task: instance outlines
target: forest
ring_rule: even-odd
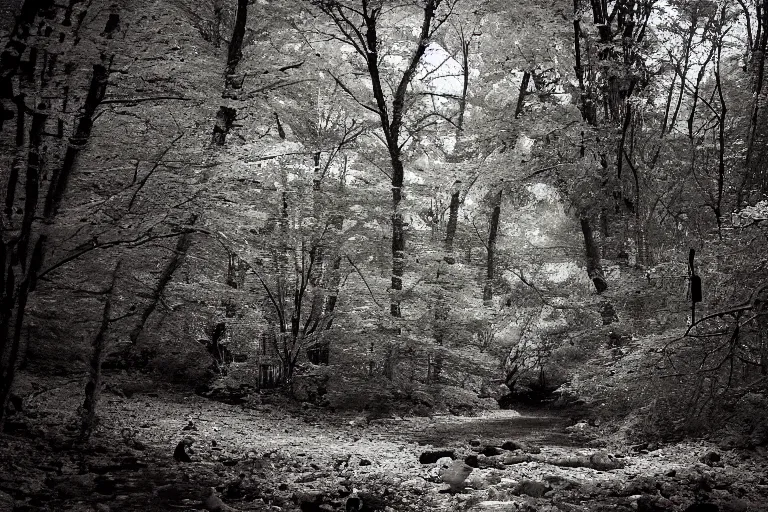
[[[768,0],[0,0],[0,453],[0,511],[300,511],[761,512],[768,506]]]

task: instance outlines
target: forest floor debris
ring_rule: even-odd
[[[79,382],[47,377],[44,392],[29,393],[23,412],[12,419],[10,431],[0,436],[0,510],[98,511],[211,510],[345,510],[347,505],[365,510],[578,511],[686,510],[696,504],[712,504],[722,511],[763,511],[768,503],[768,468],[765,450],[724,451],[701,441],[638,449],[572,429],[573,418],[497,411],[477,417],[396,417],[358,424],[352,416],[313,407],[288,407],[280,395],[258,395],[242,407],[229,405],[168,388],[136,393],[129,398],[108,393],[103,398],[100,424],[89,443],[79,446],[72,442],[77,434],[74,415],[80,399]],[[458,463],[466,477],[462,483],[444,472]],[[192,461],[174,460],[174,449],[181,443]]]

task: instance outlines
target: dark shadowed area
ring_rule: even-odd
[[[768,0],[550,0],[0,0],[0,511],[99,512],[160,511],[765,512],[768,500]]]

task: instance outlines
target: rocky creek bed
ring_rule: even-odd
[[[257,510],[320,511],[351,510],[428,510],[588,512],[599,511],[768,511],[768,468],[764,449],[726,451],[704,441],[664,445],[621,446],[585,422],[549,415],[496,411],[477,417],[438,416],[374,419],[311,407],[288,409],[276,395],[256,395],[245,404],[233,406],[168,389],[104,395],[100,426],[86,445],[74,444],[73,411],[77,409],[81,382],[50,378],[44,385],[27,388],[23,413],[13,417],[0,441],[0,511],[46,510],[51,511]],[[469,473],[460,483],[448,483],[450,470],[461,467]],[[181,443],[192,462],[176,461],[173,450]]]

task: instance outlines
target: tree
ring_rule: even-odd
[[[34,20],[40,12],[50,10],[53,1],[25,0],[22,4],[7,42],[0,56],[0,133],[6,120],[14,119],[13,109],[5,109],[4,100],[11,100],[16,103],[20,114],[17,118],[17,141],[19,136],[23,136],[23,100],[23,96],[14,96],[14,78],[22,65],[22,57],[28,46],[28,41]],[[27,73],[33,72],[36,64],[37,49],[33,46],[30,50],[29,61],[23,64],[27,67]]]
[[[374,105],[353,96],[360,105],[378,116],[385,146],[388,152],[391,168],[392,212],[392,245],[391,316],[401,317],[400,297],[405,259],[405,239],[402,213],[398,210],[403,196],[404,178],[403,148],[412,136],[403,137],[405,119],[412,102],[408,95],[408,89],[415,77],[418,66],[425,53],[430,40],[448,18],[455,3],[448,0],[427,0],[421,10],[419,31],[411,55],[407,58],[404,70],[393,77],[397,86],[389,99],[385,92],[387,79],[384,75],[382,65],[382,40],[380,32],[387,11],[382,3],[365,0],[358,2],[344,2],[319,0],[314,4],[330,19],[338,31],[332,37],[352,47],[365,64],[372,86]],[[345,91],[352,93],[351,89],[338,78],[334,77]],[[446,12],[441,14],[441,5]]]
[[[487,251],[486,278],[483,290],[483,299],[487,301],[491,300],[493,296],[493,287],[495,271],[495,262],[497,238],[502,198],[502,189],[494,194],[490,202],[491,210],[489,225],[489,232],[486,245]]]
[[[92,351],[89,363],[89,377],[85,387],[85,396],[81,411],[80,440],[87,440],[93,432],[97,422],[97,410],[102,384],[102,365],[106,350],[106,339],[110,324],[114,320],[112,316],[113,306],[113,293],[120,268],[120,260],[118,260],[112,273],[109,285],[103,292],[105,298],[105,302],[101,320],[98,330],[92,341]]]
[[[267,334],[272,352],[281,363],[280,380],[284,383],[290,383],[298,363],[307,351],[313,363],[329,363],[329,344],[326,338],[334,320],[339,284],[340,257],[334,258],[330,271],[317,270],[325,263],[319,258],[321,251],[340,254],[339,235],[343,225],[343,216],[314,219],[312,211],[303,200],[305,194],[313,194],[306,188],[277,191],[277,211],[271,223],[265,228],[271,239],[263,250],[253,250],[247,242],[225,239],[221,240],[232,262],[244,270],[241,280],[231,286],[244,287],[246,274],[255,275],[261,290],[265,295],[264,302],[269,329]]]
[[[313,3],[332,22],[333,28],[326,32],[331,38],[351,47],[363,63],[372,86],[373,104],[358,95],[337,75],[332,75],[341,88],[351,96],[357,104],[377,116],[385,147],[389,157],[392,200],[390,221],[392,227],[391,236],[392,274],[391,278],[390,315],[394,318],[400,318],[406,251],[404,220],[400,207],[404,188],[404,149],[424,128],[429,116],[420,116],[409,126],[407,113],[414,108],[414,99],[408,93],[416,77],[418,67],[433,37],[450,16],[456,0],[427,0],[418,10],[418,26],[416,39],[412,43],[410,54],[403,57],[404,67],[400,70],[388,70],[384,58],[392,50],[384,47],[384,35],[387,31],[387,23],[395,11],[388,10],[383,2],[365,0],[344,2],[320,0]],[[393,375],[395,357],[390,346],[384,366],[384,374],[391,379]],[[388,85],[393,92],[387,95]]]
[[[656,0],[629,2],[618,0],[614,2],[592,1],[588,10],[578,0],[573,3],[574,17],[574,39],[575,71],[580,97],[578,106],[591,139],[598,143],[593,150],[599,155],[602,170],[609,170],[609,153],[614,152],[615,178],[605,174],[601,179],[604,186],[612,182],[616,184],[612,194],[622,199],[626,194],[622,175],[626,158],[627,133],[632,117],[632,98],[638,95],[647,85],[647,67],[643,52],[643,46],[649,31],[649,20]],[[599,260],[599,255],[589,212],[587,208],[582,207],[579,214],[588,262],[588,271],[598,293],[605,291],[607,286]],[[611,148],[610,131],[620,129],[621,135],[614,149]],[[581,155],[585,156],[586,133],[582,132]],[[591,23],[582,19],[588,11],[592,16]],[[635,197],[639,198],[638,182],[635,178]],[[605,134],[598,128],[605,125]],[[634,209],[640,208],[635,204]]]
[[[227,56],[226,77],[226,84],[227,88],[237,88],[242,86],[242,82],[237,81],[236,73],[238,65],[242,57],[242,52],[247,20],[247,11],[249,0],[238,0],[234,26],[228,48]]]
[[[768,131],[764,128],[768,123],[768,86],[766,86],[766,52],[768,52],[768,3],[764,0],[755,0],[754,5],[754,13],[749,9],[744,1],[738,2],[744,11],[747,33],[747,64],[750,69],[750,80],[752,84],[752,107],[747,142],[746,165],[747,169],[744,182],[739,191],[740,196],[756,192],[764,194],[768,191],[768,180],[762,163],[766,156],[766,147],[768,147]]]
[[[29,296],[35,291],[43,266],[49,235],[40,218],[50,222],[57,212],[57,208],[67,188],[70,174],[75,165],[78,152],[88,142],[96,109],[104,97],[107,83],[109,58],[102,55],[107,61],[93,65],[88,92],[67,147],[60,167],[56,168],[49,181],[42,180],[46,164],[42,151],[44,137],[50,137],[45,130],[51,108],[46,102],[40,102],[32,108],[28,106],[23,93],[18,97],[20,107],[16,135],[17,159],[6,185],[6,215],[0,252],[2,279],[0,303],[0,425],[4,418],[5,406],[10,395],[20,354],[22,333]],[[16,51],[22,52],[26,46],[22,43],[39,8],[61,9],[48,3],[24,2],[12,39],[3,55],[3,66],[2,88],[8,87],[18,65]],[[24,120],[28,113],[32,114],[27,153],[23,152],[26,130]],[[111,16],[102,38],[107,40],[115,29],[115,17]],[[71,31],[60,39],[65,41],[68,34],[73,46],[76,40]],[[44,65],[42,76],[54,69],[54,65]],[[17,188],[23,188],[24,194],[23,202],[18,197]],[[30,60],[31,69],[36,69],[37,63]],[[21,214],[21,218],[13,218],[17,212]],[[43,31],[49,35],[53,31]]]

